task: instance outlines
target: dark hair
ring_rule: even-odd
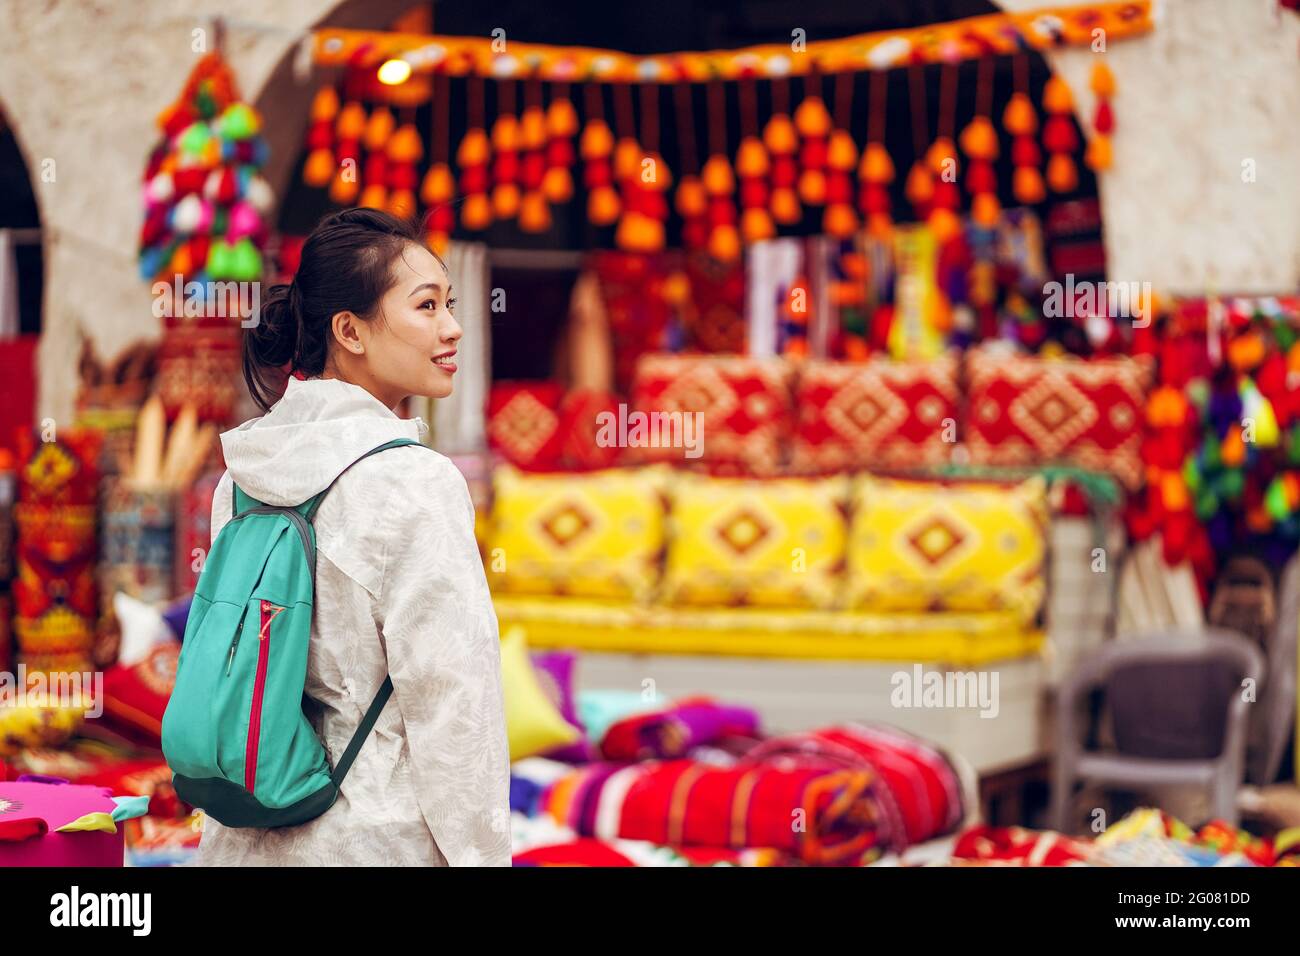
[[[271,287],[261,303],[259,324],[245,331],[242,350],[243,374],[253,399],[265,411],[279,395],[280,374],[268,375],[270,371],[300,371],[307,376],[319,375],[325,368],[332,336],[331,321],[336,312],[350,311],[362,318],[370,318],[392,283],[392,265],[409,243],[423,245],[418,225],[373,208],[352,208],[329,215],[319,223],[303,244],[298,270],[292,282]]]

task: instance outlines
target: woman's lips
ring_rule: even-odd
[[[438,368],[445,371],[449,374],[454,374],[458,367],[453,362],[447,361],[439,361],[433,358],[432,363]]]

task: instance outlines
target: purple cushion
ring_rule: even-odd
[[[583,739],[546,752],[541,756],[568,762],[586,762],[595,758],[596,754],[585,734],[585,727],[578,718],[573,693],[573,671],[576,657],[572,652],[556,651],[530,654],[538,681],[549,698],[566,721],[583,732]]]

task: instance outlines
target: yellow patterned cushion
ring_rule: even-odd
[[[490,585],[501,593],[566,595],[639,600],[647,598],[655,587],[664,543],[664,486],[669,474],[666,466],[558,474],[531,474],[503,464],[494,471],[494,499],[485,564]]]
[[[849,606],[878,611],[1010,611],[1026,622],[1034,618],[1044,598],[1044,565],[1048,516],[1045,482],[1035,477],[1013,486],[978,483],[952,484],[879,479],[863,476],[855,487],[848,553]]]
[[[834,605],[845,555],[848,478],[843,476],[817,480],[793,479],[757,480],[715,478],[702,475],[679,474],[672,483],[669,543],[664,580],[664,601],[677,605],[828,608]]]

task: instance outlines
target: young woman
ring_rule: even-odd
[[[474,513],[464,478],[448,459],[423,447],[392,448],[347,467],[368,451],[395,438],[420,438],[424,422],[399,418],[393,409],[409,395],[443,398],[452,392],[456,349],[462,331],[456,322],[450,278],[442,261],[425,248],[411,226],[375,209],[353,209],[327,217],[306,241],[295,280],[269,290],[258,324],[244,336],[244,373],[253,397],[267,413],[220,436],[228,470],[214,492],[212,538],[231,514],[231,481],[263,504],[297,506],[338,479],[314,518],[317,546],[315,606],[304,703],[333,763],[340,757],[386,674],[395,688],[329,811],[303,825],[268,829],[227,828],[205,818],[196,865],[510,865],[509,772],[497,624],[473,531]],[[282,398],[270,404],[284,368],[294,370]]]

